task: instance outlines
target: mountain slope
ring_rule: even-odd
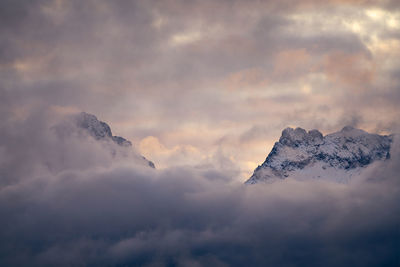
[[[75,123],[77,127],[83,130],[91,136],[97,140],[106,142],[110,142],[115,144],[122,148],[131,149],[132,151],[132,143],[124,138],[119,136],[113,136],[110,126],[106,123],[102,121],[98,120],[96,116],[85,112],[81,112],[74,117]],[[138,159],[142,161],[147,165],[155,169],[154,163],[148,160],[144,157],[140,155],[135,155]],[[114,154],[117,152],[113,149],[112,152]]]
[[[370,134],[362,130],[347,126],[340,131],[324,136],[317,130],[312,130],[308,132],[301,128],[287,128],[283,130],[282,135],[269,154],[264,163],[256,168],[253,174],[245,183],[252,184],[263,182],[270,183],[280,179],[291,177],[301,180],[306,179],[322,179],[344,183],[348,182],[354,175],[358,175],[366,166],[378,160],[384,160],[390,158],[390,147],[392,142],[393,136],[383,136],[375,134]]]

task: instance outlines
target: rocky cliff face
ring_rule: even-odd
[[[292,177],[298,179],[324,179],[333,181],[346,183],[350,180],[352,176],[359,174],[362,169],[377,160],[384,160],[390,158],[390,147],[392,142],[393,136],[383,136],[375,134],[370,134],[362,130],[347,126],[340,131],[324,136],[317,130],[312,130],[308,132],[301,128],[294,129],[290,128],[283,130],[282,135],[269,154],[264,163],[256,168],[253,174],[246,182],[246,184],[254,184],[260,182],[265,182],[269,183],[281,179]]]
[[[77,127],[84,130],[91,136],[97,140],[102,141],[115,143],[119,146],[132,149],[132,143],[128,140],[122,137],[118,136],[113,136],[110,126],[106,123],[97,119],[97,117],[91,114],[85,112],[81,112],[74,117],[75,121]],[[155,168],[154,163],[148,160],[145,157],[138,155],[149,167]],[[111,153],[116,153],[113,149]]]
[[[87,130],[87,132],[97,140],[104,140],[109,139],[119,145],[124,146],[132,146],[132,143],[124,138],[119,136],[113,136],[111,130],[111,129],[107,123],[98,120],[96,116],[84,112],[80,112],[76,117],[76,125],[80,128]]]

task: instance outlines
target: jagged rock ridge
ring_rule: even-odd
[[[122,147],[128,147],[126,148],[132,147],[132,143],[128,140],[122,137],[118,136],[113,136],[110,126],[106,123],[102,121],[98,120],[96,116],[85,112],[81,112],[75,117],[76,125],[80,128],[84,130],[91,136],[97,140],[111,141]],[[144,160],[145,160],[150,167],[155,168],[154,163],[148,160],[144,157],[140,156]]]
[[[287,128],[283,130],[282,135],[269,154],[264,163],[256,168],[253,174],[246,182],[246,184],[254,184],[260,182],[273,182],[279,179],[284,179],[288,177],[293,177],[301,180],[310,178],[319,179],[323,179],[345,183],[349,181],[351,177],[358,174],[362,168],[377,160],[384,160],[390,158],[390,147],[392,142],[393,136],[385,136],[374,134],[370,134],[362,130],[347,126],[340,131],[324,136],[317,130],[312,130],[308,132],[301,128]]]
[[[132,143],[124,138],[119,136],[113,136],[110,128],[108,124],[102,121],[99,121],[95,115],[89,114],[85,112],[80,112],[76,117],[76,123],[79,128],[86,129],[88,133],[96,139],[99,140],[103,139],[103,140],[108,138],[119,145],[124,146],[132,146]]]

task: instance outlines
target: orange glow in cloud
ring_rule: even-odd
[[[370,83],[374,79],[375,71],[375,64],[364,55],[359,53],[357,54],[348,54],[341,52],[336,52],[328,55],[324,58],[323,63],[324,72],[331,81],[335,82],[339,82],[350,85],[361,85]]]
[[[140,141],[139,145],[139,149],[140,153],[154,161],[158,168],[164,168],[173,165],[194,165],[199,163],[206,158],[203,151],[200,151],[197,147],[190,145],[176,145],[170,148],[161,143],[157,137],[152,136],[148,136]]]
[[[253,89],[268,86],[268,80],[263,72],[261,68],[251,68],[249,69],[245,69],[238,72],[233,73],[227,76],[221,83],[223,87],[229,90],[234,90]]]
[[[296,49],[294,50],[284,50],[278,53],[275,58],[275,67],[274,74],[279,75],[292,74],[300,70],[304,70],[309,68],[308,66],[310,62],[310,56],[305,49]]]

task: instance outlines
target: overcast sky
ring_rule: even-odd
[[[1,1],[0,16],[0,59],[1,93],[8,100],[10,116],[22,118],[37,106],[52,108],[52,112],[67,112],[85,111],[94,114],[111,125],[114,133],[131,140],[141,153],[154,161],[160,169],[168,166],[201,164],[220,158],[230,161],[241,169],[243,181],[263,161],[284,128],[299,126],[308,130],[316,128],[325,134],[339,130],[346,125],[356,126],[372,132],[387,133],[395,131],[398,126],[400,94],[399,80],[400,74],[400,6],[397,1],[330,0],[274,1],[239,0],[219,1],[182,1],[178,0],[156,1],[11,1]]]
[[[162,1],[94,0],[1,0],[0,5],[0,266],[233,266],[399,266],[400,162],[399,144],[393,141],[390,160],[375,163],[364,174],[345,185],[319,181],[298,181],[287,179],[275,184],[250,186],[243,185],[257,165],[262,163],[284,128],[298,126],[310,130],[316,128],[326,135],[349,125],[380,134],[399,132],[400,104],[400,1],[336,0],[263,1],[257,0],[166,0]],[[86,136],[81,136],[66,126],[68,115],[81,111],[91,113],[110,125],[114,134],[131,140],[136,150],[155,163],[157,169],[135,165],[131,157],[113,157],[108,147]]]

